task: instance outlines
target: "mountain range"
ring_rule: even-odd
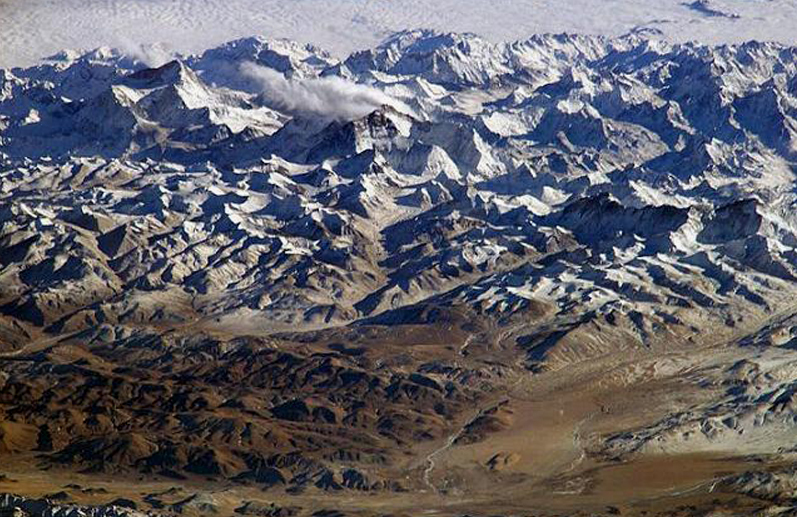
[[[485,486],[528,487],[615,501],[597,487],[619,483],[597,465],[629,465],[643,470],[662,456],[718,455],[736,462],[695,481],[703,511],[715,489],[734,496],[709,505],[759,509],[793,501],[797,374],[797,228],[795,180],[797,141],[797,47],[761,42],[719,46],[668,42],[643,32],[617,38],[560,34],[498,44],[467,34],[415,30],[396,33],[379,46],[339,60],[316,46],[250,37],[151,67],[115,49],[102,48],[83,54],[63,52],[33,67],[0,70],[0,398],[0,452],[34,458],[41,469],[231,481],[294,493],[366,491],[444,497],[492,491]],[[521,432],[566,434],[570,449],[541,448],[551,461],[537,465],[537,449],[511,441]],[[153,503],[151,509],[182,513],[180,502]],[[464,458],[479,465],[476,474],[461,466]],[[473,507],[491,509],[488,496]]]

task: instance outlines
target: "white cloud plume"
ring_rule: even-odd
[[[155,43],[151,44],[137,43],[130,39],[122,37],[117,37],[115,46],[119,51],[132,58],[137,60],[147,66],[154,68],[162,65],[174,59],[177,55],[175,51],[169,48],[168,44],[162,43]]]
[[[348,121],[367,115],[384,105],[388,105],[400,111],[408,112],[409,110],[405,105],[376,88],[351,82],[339,77],[327,77],[307,79],[288,79],[275,70],[250,63],[245,63],[240,67],[243,74],[257,83],[271,106],[278,110],[298,115],[311,115],[331,120]]]

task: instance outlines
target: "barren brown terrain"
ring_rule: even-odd
[[[378,46],[341,59],[315,46],[257,36],[228,42],[195,55],[154,59],[111,48],[59,53],[32,67],[0,70],[0,517],[16,508],[32,517],[250,516],[254,517],[433,516],[509,517],[797,515],[797,47],[763,42],[718,46],[664,41],[651,29],[619,36],[543,34],[501,44],[473,35],[419,29],[394,33]],[[733,23],[744,15],[701,0],[680,8]]]
[[[613,451],[612,438],[653,425],[672,414],[718,400],[725,387],[707,382],[717,365],[732,365],[747,352],[732,344],[673,346],[655,351],[633,348],[552,369],[529,372],[515,350],[487,325],[455,317],[444,325],[361,326],[267,337],[229,337],[217,332],[175,328],[110,348],[100,332],[90,337],[85,333],[45,341],[2,357],[2,492],[83,505],[131,504],[139,510],[188,515],[698,515],[710,511],[738,515],[774,509],[778,503],[740,492],[726,481],[749,471],[776,471],[789,465],[787,456],[689,445],[681,450]]]

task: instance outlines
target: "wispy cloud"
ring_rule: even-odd
[[[351,82],[339,77],[329,77],[306,79],[288,79],[275,70],[250,63],[244,63],[241,67],[241,72],[259,85],[264,96],[272,107],[281,111],[299,115],[311,115],[333,120],[352,120],[366,115],[384,105],[388,105],[398,110],[406,112],[410,110],[405,105],[376,88]]]
[[[115,46],[118,50],[126,55],[139,61],[149,67],[158,67],[170,61],[176,57],[177,53],[173,50],[163,43],[149,44],[137,43],[131,39],[121,37],[117,37]]]

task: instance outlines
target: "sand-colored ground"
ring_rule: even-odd
[[[183,481],[137,476],[110,477],[100,474],[78,473],[65,469],[38,470],[35,454],[4,456],[0,491],[40,497],[66,490],[74,503],[103,504],[120,497],[142,502],[150,495],[178,489],[156,498],[169,505],[195,494],[210,494],[220,513],[231,512],[245,501],[268,501],[309,511],[334,508],[354,514],[445,515],[530,512],[575,514],[582,511],[619,510],[627,514],[703,505],[755,508],[760,502],[716,490],[717,481],[729,475],[761,467],[760,458],[697,451],[680,454],[641,453],[614,461],[597,454],[605,437],[623,430],[652,424],[672,410],[714,397],[714,389],[695,386],[686,374],[699,368],[702,355],[678,352],[650,357],[636,353],[621,359],[610,357],[573,366],[571,371],[550,372],[534,375],[516,371],[502,390],[459,417],[450,435],[433,443],[420,444],[394,472],[413,488],[409,493],[365,493],[309,491],[296,495],[198,478]],[[27,438],[23,428],[3,427],[7,447]],[[492,417],[486,425],[473,424],[483,414]],[[713,351],[714,357],[731,352]]]

